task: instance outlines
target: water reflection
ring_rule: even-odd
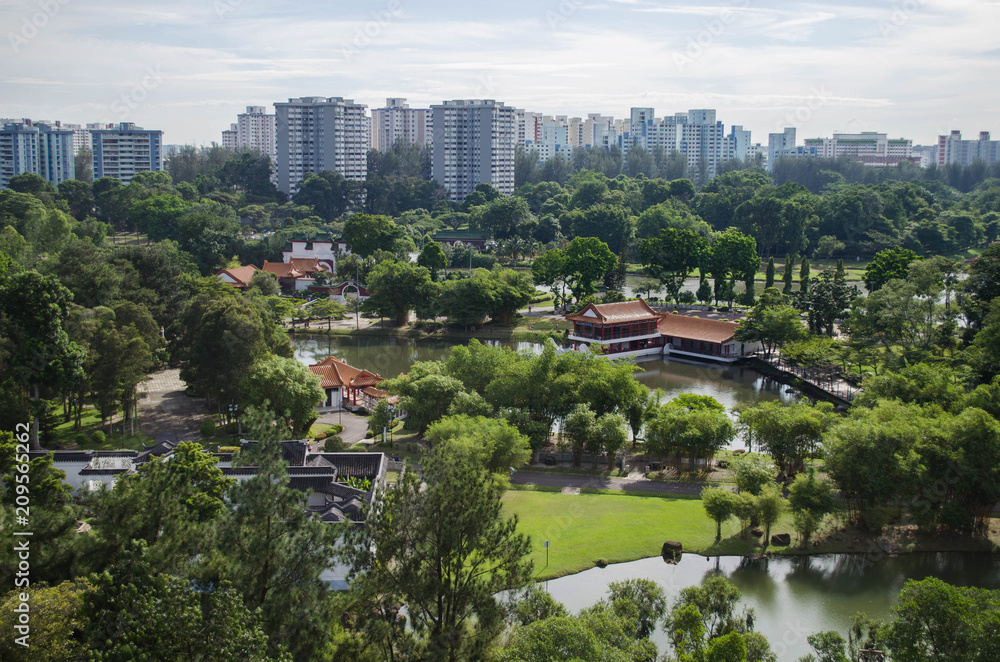
[[[548,589],[555,599],[575,610],[590,606],[605,595],[608,582],[634,578],[648,578],[660,584],[672,602],[684,587],[701,584],[707,577],[717,573],[734,583],[743,593],[743,605],[755,609],[755,628],[769,638],[780,660],[793,660],[810,652],[806,639],[808,635],[821,630],[836,630],[845,635],[855,613],[864,612],[874,618],[887,618],[898,593],[907,579],[922,579],[933,576],[953,584],[995,589],[1000,588],[1000,557],[986,553],[945,553],[905,554],[897,557],[861,555],[830,555],[806,557],[784,557],[755,561],[742,557],[722,557],[708,558],[686,553],[676,565],[666,564],[658,557],[591,570],[547,582]],[[666,649],[666,635],[660,630],[653,637],[662,654]]]

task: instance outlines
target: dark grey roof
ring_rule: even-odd
[[[308,449],[307,445],[305,440],[280,441],[281,457],[283,461],[287,462],[290,467],[300,467],[304,465],[305,459]],[[259,442],[252,440],[241,440],[241,448],[246,449],[251,448]]]
[[[135,463],[142,463],[147,462],[153,457],[161,457],[170,454],[178,444],[175,442],[166,441],[168,442],[162,442],[146,449],[144,446],[144,452],[138,455],[135,459]]]
[[[89,463],[91,458],[90,452],[86,451],[29,451],[28,455],[30,459],[35,459],[47,456],[52,454],[54,463],[67,462],[84,462]]]
[[[140,454],[139,451],[133,450],[96,450],[91,452],[93,456],[106,457],[136,457]]]
[[[79,471],[79,475],[114,475],[128,473],[132,471],[132,469],[92,469],[84,468]]]
[[[234,453],[210,453],[215,458],[216,462],[231,462],[233,457]]]
[[[385,456],[381,453],[320,453],[312,455],[321,457],[338,469],[338,477],[359,477],[374,480],[383,478],[386,470]]]
[[[318,491],[324,494],[344,499],[359,498],[366,498],[366,492],[362,490],[340,483],[333,482]]]
[[[290,488],[306,492],[321,492],[330,485],[332,478],[329,476],[297,476],[290,477],[288,485]]]

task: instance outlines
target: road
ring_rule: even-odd
[[[513,484],[616,490],[670,494],[698,495],[708,484],[702,483],[665,482],[648,480],[636,475],[622,478],[582,476],[576,475],[550,474],[516,471],[511,479]]]

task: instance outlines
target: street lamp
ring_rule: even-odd
[[[238,441],[237,436],[241,434],[240,425],[238,419],[238,404],[229,404],[228,409],[231,420],[236,420],[238,426],[237,433],[234,433],[234,442]]]

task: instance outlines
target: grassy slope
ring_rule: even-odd
[[[610,493],[570,495],[545,491],[510,490],[503,497],[505,512],[518,515],[520,531],[531,536],[536,573],[541,579],[565,575],[591,567],[600,559],[610,562],[619,562],[659,555],[664,541],[673,540],[682,542],[686,551],[714,554],[746,554],[755,552],[751,542],[738,539],[739,523],[732,519],[723,526],[723,540],[717,546],[714,542],[715,524],[705,514],[699,498],[643,496]],[[549,566],[545,567],[544,540],[551,541]],[[787,525],[774,528],[773,533],[791,530]]]

